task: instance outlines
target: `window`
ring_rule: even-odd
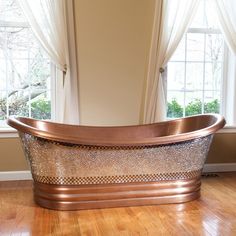
[[[50,60],[44,52],[35,38],[21,10],[17,4],[16,0],[0,0],[0,81],[0,127],[6,126],[6,120],[8,116],[13,115],[30,117],[38,119],[51,119],[52,115],[52,107],[51,109],[53,91]]]
[[[222,113],[222,111],[224,80],[223,79],[225,54],[226,54],[228,50],[224,42],[223,36],[217,23],[217,18],[213,11],[206,10],[208,9],[212,9],[210,5],[210,0],[202,0],[194,19],[167,66],[167,117],[170,118],[182,117],[199,114],[208,113]]]

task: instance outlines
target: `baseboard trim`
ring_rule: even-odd
[[[19,180],[32,180],[32,176],[30,171],[7,171],[1,172],[0,170],[0,181],[4,181]]]
[[[203,170],[204,173],[209,172],[231,172],[236,171],[236,163],[214,163],[210,164],[205,164]]]
[[[4,181],[19,180],[32,180],[32,176],[30,171],[7,171],[1,172],[0,170],[0,181]],[[214,163],[210,164],[205,164],[203,170],[204,173],[209,172],[231,172],[236,171],[236,163]]]

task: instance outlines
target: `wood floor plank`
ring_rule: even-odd
[[[79,235],[92,236],[100,235],[104,236],[117,235],[121,236],[138,235],[151,235],[155,236],[160,235],[198,235],[217,235],[236,236],[236,172],[233,173],[219,173],[217,177],[208,177],[202,178],[202,185],[201,198],[192,202],[181,204],[162,205],[152,206],[117,208],[91,210],[71,211],[57,211],[45,209],[38,206],[33,202],[32,181],[16,181],[0,182],[0,236],[19,235],[26,236],[30,235],[43,236],[51,236],[66,235],[75,236]]]

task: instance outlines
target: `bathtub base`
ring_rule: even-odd
[[[72,185],[54,185],[34,182],[34,197],[37,204],[43,207],[56,210],[73,210],[92,209],[101,208],[120,207],[133,206],[150,205],[176,203],[182,203],[196,199],[200,197],[200,184],[201,186],[200,178],[194,178],[196,179],[186,180],[163,181],[157,182],[136,183],[114,184],[107,184],[78,186]]]

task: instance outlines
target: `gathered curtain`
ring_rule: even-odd
[[[166,115],[166,98],[163,86],[164,84],[163,80],[166,73],[166,65],[176,49],[193,17],[199,3],[199,0],[156,0],[155,7],[154,19],[152,37],[149,59],[148,71],[147,76],[144,106],[143,123],[149,123],[158,122],[164,120]]]
[[[216,9],[216,10],[218,17],[220,26],[223,33],[226,41],[228,45],[232,52],[236,55],[236,4],[235,0],[216,0],[214,1]]]
[[[73,0],[18,0],[19,4],[23,11],[31,27],[33,32],[43,48],[49,56],[56,67],[57,80],[56,83],[56,121],[65,123],[76,124],[80,123],[79,122],[78,77],[76,56],[75,35],[73,9]]]
[[[235,94],[236,88],[236,4],[235,0],[215,0],[213,1],[218,18],[221,30],[224,36],[224,38],[230,50],[227,60],[227,69],[228,73],[224,76],[227,76],[226,90],[223,109],[222,111],[224,116],[227,118],[227,124],[236,125],[236,109],[234,109],[236,106],[236,92]]]

